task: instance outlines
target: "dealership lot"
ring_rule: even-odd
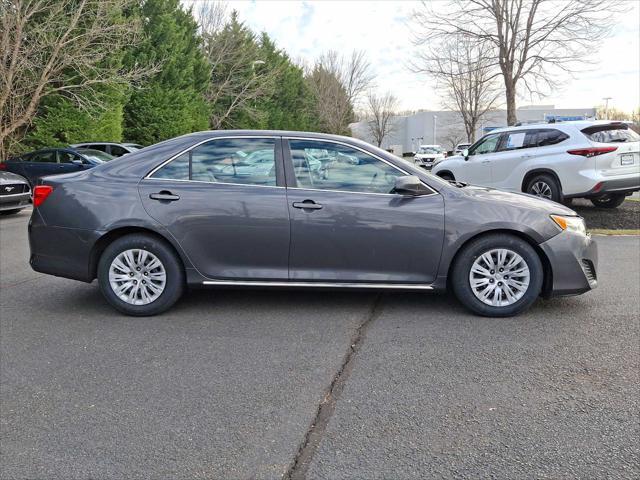
[[[582,296],[537,303],[527,314],[511,319],[484,319],[467,314],[448,294],[227,290],[190,292],[173,310],[159,317],[136,319],[118,315],[105,303],[96,286],[36,274],[27,265],[26,227],[29,212],[0,219],[1,393],[2,478],[279,478],[284,474],[306,478],[532,477],[633,478],[639,476],[640,320],[640,237],[600,237],[600,289]]]

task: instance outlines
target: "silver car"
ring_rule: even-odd
[[[24,178],[18,175],[4,171],[0,171],[0,212],[4,214],[12,214],[17,213],[21,210],[29,206],[31,197],[31,190],[28,181]]]

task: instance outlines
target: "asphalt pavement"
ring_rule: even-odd
[[[0,219],[0,479],[247,478],[545,478],[639,478],[640,469],[640,237],[597,237],[600,249],[599,289],[582,296],[538,302],[528,313],[512,319],[486,319],[467,314],[451,296],[425,293],[225,290],[191,291],[172,311],[155,318],[132,318],[119,315],[104,302],[95,283],[90,285],[38,274],[27,266],[26,213]]]

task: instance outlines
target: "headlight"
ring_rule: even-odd
[[[564,231],[565,230],[581,234],[586,236],[586,228],[585,223],[583,218],[575,216],[571,216],[551,215],[551,219]]]

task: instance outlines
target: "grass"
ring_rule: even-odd
[[[640,235],[640,229],[614,229],[616,230],[608,229],[589,229],[589,233],[596,235]]]

